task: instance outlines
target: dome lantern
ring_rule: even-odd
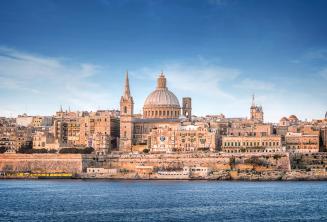
[[[180,110],[181,108],[178,100],[174,93],[168,90],[167,86],[167,82],[165,77],[163,73],[161,73],[158,78],[157,81],[157,86],[155,90],[151,93],[149,95],[146,99],[143,108],[143,114],[144,118],[178,118],[180,114]]]
[[[157,80],[157,89],[164,89],[168,88],[166,86],[166,79],[163,73],[162,72]]]

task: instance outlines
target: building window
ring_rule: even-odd
[[[127,108],[128,107],[124,106],[124,113],[127,113]]]

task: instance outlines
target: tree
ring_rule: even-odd
[[[7,148],[2,146],[1,148],[0,146],[0,153],[5,153],[7,150]]]
[[[35,153],[48,153],[47,149],[43,149],[45,148],[41,149],[32,149],[32,152]]]
[[[144,153],[149,153],[150,150],[146,148],[144,149],[143,150]]]
[[[88,148],[82,149],[82,154],[90,154],[94,152],[94,148],[90,147],[86,147]]]
[[[83,149],[73,148],[64,148],[59,151],[59,153],[64,154],[92,154],[90,153],[94,152],[94,148],[90,147],[88,147]]]
[[[79,153],[78,149],[76,148],[62,148],[59,152],[59,153],[64,154],[72,154]]]
[[[33,152],[32,145],[30,144],[25,144],[27,145],[23,145],[18,149],[17,153],[30,154],[34,153]]]

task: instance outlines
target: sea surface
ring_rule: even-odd
[[[327,221],[327,182],[230,182],[208,181],[131,181],[89,180],[0,180],[0,221],[191,221],[195,222],[214,221]]]

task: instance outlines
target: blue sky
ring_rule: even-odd
[[[102,0],[94,1],[38,0],[28,1],[2,0],[0,4],[0,96],[1,102],[0,115],[13,116],[26,112],[30,114],[53,114],[61,105],[72,110],[90,110],[119,108],[119,101],[123,88],[123,81],[126,70],[130,72],[130,84],[135,103],[135,111],[140,112],[146,97],[155,87],[155,80],[162,69],[168,78],[168,86],[180,99],[184,96],[192,96],[194,114],[199,115],[224,113],[227,117],[245,117],[249,115],[252,94],[256,93],[257,103],[263,106],[266,121],[277,121],[283,116],[294,114],[303,119],[322,118],[327,110],[327,2],[312,0],[252,1],[254,0],[152,1]]]

